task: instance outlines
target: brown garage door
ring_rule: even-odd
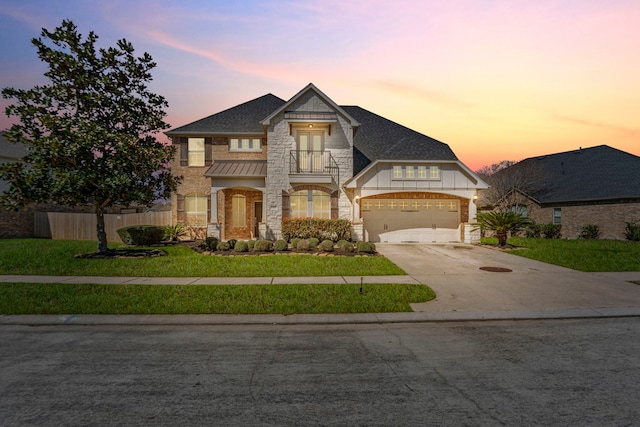
[[[458,231],[460,220],[460,205],[458,200],[454,199],[363,199],[361,203],[364,227],[368,235],[368,240],[374,242],[399,242],[406,241],[429,242],[459,240]]]

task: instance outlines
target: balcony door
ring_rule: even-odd
[[[297,150],[298,152],[298,168],[300,172],[316,173],[323,172],[323,161],[322,163],[324,149],[323,144],[323,132],[298,132]]]

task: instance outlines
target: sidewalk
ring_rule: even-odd
[[[264,325],[323,324],[369,324],[504,320],[562,319],[579,318],[640,317],[640,286],[627,284],[626,280],[640,279],[640,272],[624,273],[582,273],[569,270],[566,274],[577,274],[579,279],[589,276],[600,282],[614,281],[617,285],[626,284],[632,292],[637,290],[638,298],[629,300],[629,304],[613,304],[605,301],[600,305],[591,306],[580,304],[559,307],[551,301],[546,301],[547,308],[513,301],[505,291],[507,287],[497,278],[505,279],[509,276],[474,271],[472,275],[457,273],[450,274],[429,272],[417,275],[386,276],[262,277],[232,278],[206,277],[107,277],[85,276],[32,276],[10,275],[0,276],[0,283],[76,283],[155,285],[255,285],[311,283],[316,284],[332,284],[385,283],[420,284],[437,285],[438,298],[434,301],[412,305],[415,311],[410,313],[317,314],[275,315],[24,315],[0,316],[0,325],[232,325],[260,324]],[[475,287],[463,298],[450,298],[451,290],[442,287],[443,280],[454,288],[464,282]],[[533,279],[540,280],[544,274],[511,277],[510,283],[517,283],[521,295],[527,282]],[[492,299],[479,297],[478,292],[490,294]],[[449,300],[465,304],[466,308],[451,304]],[[495,285],[503,288],[503,292],[496,294]],[[464,301],[475,299],[473,304]]]

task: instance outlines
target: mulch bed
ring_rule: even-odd
[[[111,250],[104,252],[97,252],[74,255],[74,258],[93,259],[104,259],[127,258],[140,258],[164,256],[168,255],[164,250],[154,249],[120,249],[118,250]]]

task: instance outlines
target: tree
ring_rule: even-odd
[[[476,172],[490,187],[482,192],[480,204],[483,206],[488,206],[500,210],[507,210],[511,209],[516,205],[520,199],[520,193],[531,195],[531,194],[544,178],[544,173],[536,164],[528,159],[519,162],[507,160],[505,160],[480,168]]]
[[[490,211],[477,214],[477,218],[480,229],[495,231],[499,246],[505,246],[507,240],[508,232],[519,231],[531,222],[527,218],[518,213],[510,211]]]
[[[32,202],[52,202],[74,206],[91,205],[97,217],[98,252],[108,251],[104,220],[105,209],[114,205],[127,206],[134,204],[149,206],[159,198],[169,198],[182,178],[171,175],[170,164],[176,149],[158,141],[155,134],[170,127],[164,120],[167,103],[164,98],[149,91],[148,84],[152,79],[150,72],[156,65],[148,53],[136,58],[133,46],[124,39],[117,41],[116,47],[95,49],[98,36],[91,32],[85,40],[71,21],[65,20],[52,32],[42,28],[41,38],[31,39],[39,58],[49,66],[45,75],[50,83],[27,90],[8,88],[2,90],[3,98],[17,100],[6,108],[6,114],[20,119],[7,132],[8,140],[25,144],[29,150],[23,161],[0,166],[0,177],[8,181],[11,187],[0,197],[0,202],[11,210]]]

